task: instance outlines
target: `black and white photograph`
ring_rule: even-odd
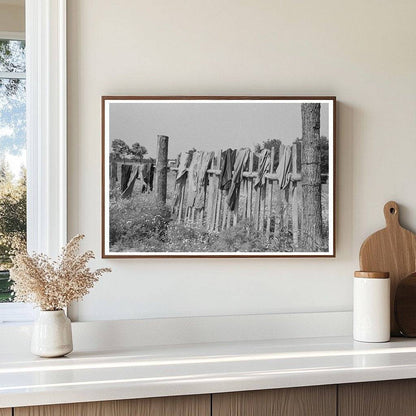
[[[102,150],[103,176],[102,191],[103,257],[219,256],[224,257],[276,256],[287,257],[319,256],[332,258],[335,254],[334,228],[335,126],[335,97],[102,97]]]

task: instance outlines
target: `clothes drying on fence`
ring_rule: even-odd
[[[128,185],[132,170],[132,165],[128,164],[122,164],[121,167],[121,182],[120,189],[121,193],[123,193],[127,187]]]
[[[266,181],[265,174],[269,172],[270,171],[271,153],[269,149],[263,149],[260,154],[258,168],[258,174],[254,181],[254,188],[256,189],[260,186],[264,185]]]
[[[152,191],[153,189],[153,184],[155,167],[153,163],[149,162],[145,162],[147,163],[142,164],[140,172],[143,183],[141,192],[143,193],[147,191]]]
[[[221,156],[220,171],[220,175],[219,182],[221,190],[229,190],[231,184],[233,169],[234,164],[236,156],[236,150],[230,149],[230,148],[223,152]]]
[[[189,167],[188,172],[187,203],[187,207],[193,207],[194,205],[196,195],[197,191],[198,181],[198,175],[199,167],[201,163],[203,152],[199,151],[195,151],[192,156],[192,160]]]
[[[227,203],[232,211],[235,209],[236,202],[238,197],[238,193],[243,176],[243,171],[247,162],[250,153],[250,149],[244,148],[237,151],[236,157],[233,169],[233,173],[230,188],[227,197]]]
[[[132,168],[132,173],[130,176],[126,189],[122,192],[121,197],[124,198],[130,198],[132,194],[134,187],[135,182],[138,177],[140,173],[140,165],[137,165]]]
[[[111,162],[110,163],[110,174],[111,182],[114,183],[118,181],[117,172],[117,162],[113,161]]]
[[[202,152],[201,161],[198,170],[197,188],[194,205],[195,209],[203,209],[205,204],[206,188],[208,180],[207,170],[208,170],[211,164],[212,160],[214,156],[214,152]]]
[[[177,172],[176,181],[177,182],[179,182],[182,178],[186,178],[187,170],[191,162],[192,156],[192,154],[188,152],[181,152],[179,156],[179,164]]]
[[[192,154],[188,152],[183,152],[178,155],[179,163],[175,184],[175,190],[173,204],[174,209],[180,202],[182,190],[185,185],[188,174],[188,169],[192,159]]]
[[[280,153],[280,157],[279,164],[276,171],[276,174],[278,178],[278,182],[281,189],[285,189],[288,185],[290,181],[290,173],[292,165],[292,149],[290,145],[281,145]]]

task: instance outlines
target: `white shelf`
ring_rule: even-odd
[[[409,378],[416,378],[416,340],[398,338],[389,343],[377,344],[366,344],[354,342],[348,337],[333,337],[284,340],[266,340],[159,346],[145,346],[134,348],[105,350],[101,349],[78,351],[63,359],[41,359],[22,352],[0,354],[0,407],[5,407],[136,398],[209,393],[290,387]]]

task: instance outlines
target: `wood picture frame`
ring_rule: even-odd
[[[102,258],[183,257],[335,257],[336,253],[336,188],[336,96],[102,96]]]

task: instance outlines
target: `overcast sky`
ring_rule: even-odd
[[[169,136],[169,158],[174,158],[181,152],[194,147],[198,150],[215,151],[228,148],[252,147],[256,144],[268,139],[279,139],[285,144],[291,143],[302,134],[301,111],[301,103],[253,103],[248,101],[243,103],[229,103],[225,102],[207,103],[186,103],[182,102],[168,103],[148,103],[136,102],[130,103],[116,102],[110,103],[110,142],[115,139],[122,139],[129,145],[138,142],[147,148],[149,156],[156,158],[156,149],[157,135],[164,135]],[[321,107],[321,136],[328,136],[328,104],[324,103]]]

